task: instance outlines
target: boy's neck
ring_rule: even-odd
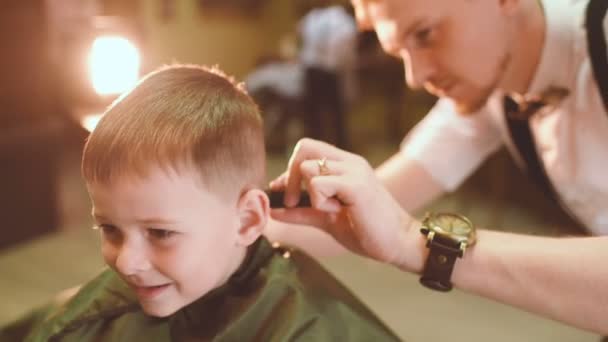
[[[248,287],[247,284],[253,285],[251,279],[257,275],[259,271],[275,253],[269,242],[261,235],[255,242],[246,248],[238,259],[238,263],[219,287],[216,288],[205,294],[192,303],[188,305],[180,311],[186,310],[191,313],[205,311],[210,302],[215,298],[238,291],[246,291]]]
[[[234,259],[230,272],[227,275],[227,277],[223,283],[224,284],[226,284],[230,279],[232,277],[241,269],[249,256],[250,256],[251,252],[251,246],[247,247],[249,248],[244,248]]]

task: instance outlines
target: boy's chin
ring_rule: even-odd
[[[173,306],[169,307],[169,306],[146,305],[140,304],[144,313],[149,316],[160,318],[168,317],[169,316],[180,310],[183,306]]]
[[[140,307],[145,314],[149,316],[161,318],[170,316],[189,304],[189,303],[182,300],[177,299],[162,298],[165,300],[151,301],[147,302],[145,301],[139,300]]]

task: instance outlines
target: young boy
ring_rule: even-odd
[[[89,138],[83,153],[82,171],[93,205],[93,214],[101,234],[102,255],[110,268],[82,287],[66,301],[55,305],[4,331],[5,336],[22,339],[17,332],[31,326],[25,341],[204,341],[390,341],[399,339],[359,301],[316,262],[301,253],[273,247],[261,236],[269,215],[268,196],[259,188],[265,177],[265,154],[261,119],[256,105],[242,89],[218,71],[195,66],[173,66],[164,68],[145,77],[137,87],[117,100],[109,109]]]

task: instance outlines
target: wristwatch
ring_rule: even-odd
[[[476,240],[476,235],[475,228],[469,219],[461,215],[450,213],[428,213],[423,220],[420,232],[428,237],[426,245],[430,250],[420,281],[424,285],[435,290],[446,292],[452,290],[451,276],[455,262],[457,257],[463,257],[466,249],[474,244]]]

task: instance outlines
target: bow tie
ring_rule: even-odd
[[[553,110],[565,97],[569,95],[569,90],[561,87],[551,86],[544,91],[537,95],[524,95],[513,93],[506,95],[504,104],[505,108],[505,112],[510,119],[523,120],[527,120],[541,109]]]

